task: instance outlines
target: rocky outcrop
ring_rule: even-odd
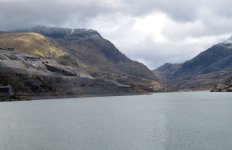
[[[224,84],[219,84],[215,85],[211,91],[212,92],[232,92],[232,76],[226,80]]]

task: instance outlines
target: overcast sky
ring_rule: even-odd
[[[184,0],[98,0],[0,0],[0,30],[7,30],[31,27],[37,25],[43,25],[63,27],[74,28],[85,28],[97,30],[103,37],[109,40],[123,53],[133,60],[137,60],[145,64],[151,69],[156,68],[166,63],[180,63],[192,58],[213,45],[224,41],[232,35],[232,0],[196,0],[192,1]]]

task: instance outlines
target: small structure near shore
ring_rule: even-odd
[[[15,49],[13,48],[0,48],[0,50],[9,51],[15,51]]]
[[[10,86],[0,86],[0,94],[3,95],[9,95],[14,93],[14,91],[12,87]]]

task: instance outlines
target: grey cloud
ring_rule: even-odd
[[[25,28],[34,26],[40,24],[52,25],[57,26],[62,26],[66,22],[67,22],[71,19],[75,18],[78,22],[79,26],[85,26],[89,18],[94,18],[100,13],[104,13],[108,11],[106,7],[103,7],[95,2],[91,3],[91,5],[81,5],[83,4],[76,5],[72,5],[72,3],[66,5],[62,2],[54,0],[44,1],[33,0],[28,1],[0,1],[0,30],[6,30],[18,28]]]
[[[176,41],[159,42],[154,40],[152,36],[153,35],[147,35],[143,37],[139,37],[142,36],[138,33],[137,33],[130,29],[132,27],[130,26],[125,26],[128,24],[133,24],[133,20],[125,23],[125,25],[123,24],[116,30],[110,34],[108,35],[104,33],[103,28],[102,31],[103,35],[109,38],[115,45],[118,49],[127,55],[131,59],[140,61],[144,63],[150,68],[156,68],[166,63],[182,63],[194,57],[200,53],[201,51],[205,50],[213,45],[217,43],[218,40],[224,40],[222,39],[216,39],[214,38],[210,40],[207,38],[199,39],[199,41],[192,43],[188,43],[184,38],[183,41],[179,41],[175,42]],[[139,39],[142,38],[142,40]]]
[[[137,60],[142,62],[152,69],[157,68],[161,66],[166,63],[182,63],[194,57],[202,51],[208,49],[211,45],[215,44],[214,41],[207,43],[206,42],[198,44],[199,43],[191,44],[182,42],[182,45],[178,44],[175,44],[175,42],[161,43],[154,41],[152,36],[146,36],[143,41],[139,41],[135,44],[134,45],[129,43],[129,42],[139,38],[139,35],[136,34],[129,30],[129,28],[123,28],[125,29],[120,29],[114,32],[119,38],[116,38],[112,40],[116,47],[130,58],[134,60]],[[128,37],[128,35],[134,36],[133,37],[128,39],[123,36]],[[123,37],[123,40],[119,40],[120,37]],[[129,48],[126,44],[130,45]]]
[[[6,30],[18,28],[26,28],[30,26],[33,26],[37,24],[47,23],[51,24],[58,24],[63,23],[60,21],[66,17],[63,13],[63,10],[59,10],[59,11],[49,8],[49,3],[48,5],[43,3],[43,5],[38,2],[34,1],[22,2],[18,1],[18,2],[11,2],[3,1],[5,2],[0,2],[0,19],[1,17],[0,24],[1,30]]]
[[[143,60],[143,61],[148,67],[152,69],[157,68],[165,64],[166,63],[182,63],[186,61],[191,59],[197,55],[203,50],[206,50],[198,45],[185,44],[180,46],[171,44],[169,44],[169,46],[164,45],[166,44],[151,43],[153,44],[149,44],[149,46],[144,46],[143,44],[142,49],[144,50],[141,50],[141,47],[139,48],[134,47],[134,53],[127,53],[127,55],[131,58],[135,60]],[[195,50],[198,49],[198,51]]]
[[[181,23],[172,22],[171,24],[166,24],[162,30],[162,34],[172,40],[181,40],[184,38],[188,37],[192,37],[196,38],[208,36],[217,36],[223,34],[232,34],[232,28],[231,30],[232,22],[232,17],[227,17],[215,14],[215,13],[209,10],[204,10],[206,11],[202,11],[202,13],[196,22],[189,22],[181,24]]]
[[[179,22],[193,22],[200,18],[202,8],[207,8],[211,10],[215,13],[219,15],[232,16],[232,11],[230,8],[232,2],[228,0],[220,1],[220,3],[216,1],[202,0],[189,1],[183,0],[140,0],[126,0],[112,1],[104,0],[100,1],[88,0],[83,1],[77,0],[76,1],[72,0],[61,1],[55,0],[43,1],[45,0],[29,0],[27,1],[0,1],[0,17],[1,21],[0,26],[1,30],[5,30],[11,28],[19,27],[32,26],[43,23],[52,25],[61,26],[75,17],[76,21],[81,26],[85,26],[89,20],[94,19],[99,15],[114,14],[120,12],[126,15],[134,17],[142,17],[155,11],[159,11],[164,13],[168,15],[172,20]]]

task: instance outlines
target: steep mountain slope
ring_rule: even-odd
[[[123,54],[117,49],[116,49],[114,45],[108,41],[100,38],[94,38],[91,37],[87,38],[81,38],[77,39],[73,38],[69,38],[65,39],[65,41],[62,39],[56,39],[57,42],[62,46],[71,54],[75,56],[79,59],[87,66],[86,70],[89,71],[97,70],[98,72],[100,71],[119,74],[124,75],[131,75],[135,76],[152,80],[156,80],[155,76],[152,73],[145,65],[136,61],[131,60]]]
[[[153,73],[158,77],[159,81],[163,82],[170,85],[183,89],[187,88],[194,89],[210,89],[216,84],[221,83],[232,74],[232,49],[231,51],[232,46],[231,37],[229,39],[222,43],[217,44],[213,46],[205,51],[201,53],[192,59],[185,62],[181,64],[166,64],[158,68],[153,70]]]
[[[41,26],[37,26],[31,29],[19,30],[14,30],[14,32],[30,32],[39,33],[45,36],[47,36],[53,39],[66,50],[66,52],[80,60],[79,64],[83,66],[86,71],[91,72],[96,72],[102,73],[106,72],[118,74],[123,75],[131,75],[152,80],[156,80],[155,76],[146,66],[141,63],[134,61],[130,59],[119,51],[111,42],[107,40],[102,38],[100,34],[96,30],[77,29],[73,29],[53,27]]]

